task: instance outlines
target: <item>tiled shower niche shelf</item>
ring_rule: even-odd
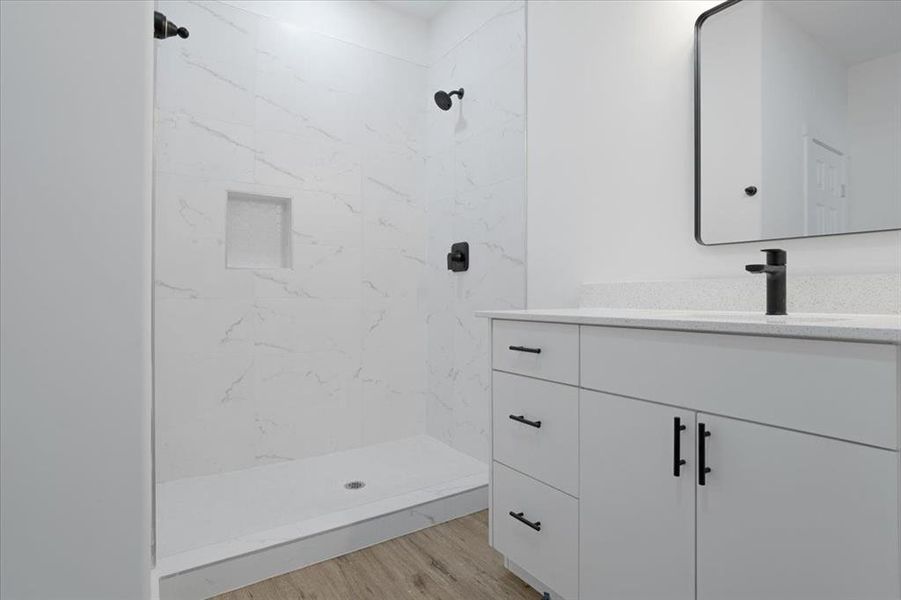
[[[229,191],[227,197],[226,224],[226,267],[234,269],[292,268],[291,211],[291,199],[240,192]]]

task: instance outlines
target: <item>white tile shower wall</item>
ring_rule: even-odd
[[[275,19],[295,27],[308,30],[419,64],[426,65],[429,48],[429,31],[422,21],[413,16],[372,0],[224,0],[224,3]],[[485,0],[466,4],[482,4]]]
[[[432,44],[427,117],[428,255],[428,386],[425,429],[432,436],[483,461],[488,461],[489,364],[490,330],[487,322],[473,318],[474,310],[487,307],[524,308],[525,299],[525,102],[525,7],[523,1],[478,3],[462,2],[450,4],[431,24]],[[455,241],[469,241],[471,254],[469,272],[451,273],[446,268],[446,254]],[[463,86],[466,95],[447,112],[439,110],[430,99],[433,91],[455,89]]]
[[[157,481],[221,472],[314,455],[422,433],[425,429],[427,264],[425,154],[426,67],[216,2],[160,2],[160,9],[176,22],[190,25],[191,38],[158,45],[157,79],[155,277]],[[292,198],[293,269],[226,270],[224,244],[227,191]]]

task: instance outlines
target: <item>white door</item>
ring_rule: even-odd
[[[580,597],[587,600],[604,599],[629,600],[694,600],[695,460],[695,421],[693,412],[596,392],[580,390]],[[679,457],[674,445],[679,440]],[[676,465],[681,458],[686,464]]]
[[[706,485],[697,487],[697,599],[707,600],[896,600],[899,596],[898,453],[812,435],[698,413],[698,428],[703,424],[712,434],[705,439],[707,474]]]
[[[845,158],[842,153],[815,139],[806,137],[805,155],[807,172],[805,185],[806,193],[807,234],[811,235],[847,232],[846,180]]]

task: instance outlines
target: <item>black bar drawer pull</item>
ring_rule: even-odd
[[[541,522],[539,521],[532,522],[525,518],[523,512],[517,513],[511,510],[509,513],[510,516],[533,529],[537,531],[541,531]]]
[[[508,347],[508,349],[514,351],[538,354],[542,353],[540,348],[533,348],[522,346],[516,346],[512,345]]]
[[[681,458],[681,432],[686,429],[686,425],[681,424],[681,420],[680,417],[674,417],[673,430],[674,441],[673,458],[673,474],[676,478],[680,476],[680,467],[686,464],[685,460]]]
[[[534,421],[526,419],[523,415],[513,415],[509,415],[509,419],[513,420],[532,427],[540,428],[542,423],[540,420]]]
[[[710,436],[711,432],[707,430],[705,423],[698,423],[698,485],[702,486],[706,486],[706,475],[711,472],[711,468],[706,466],[706,438]]]

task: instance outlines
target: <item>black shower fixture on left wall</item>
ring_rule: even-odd
[[[154,11],[154,38],[159,39],[165,39],[176,35],[184,39],[189,38],[189,31],[184,27],[179,27],[169,21],[165,15],[158,11]]]
[[[451,97],[455,95],[462,99],[464,95],[464,89],[462,88],[449,92],[449,93],[442,90],[437,91],[434,95],[434,99],[436,104],[441,110],[446,111],[450,109],[452,105],[452,101]]]

